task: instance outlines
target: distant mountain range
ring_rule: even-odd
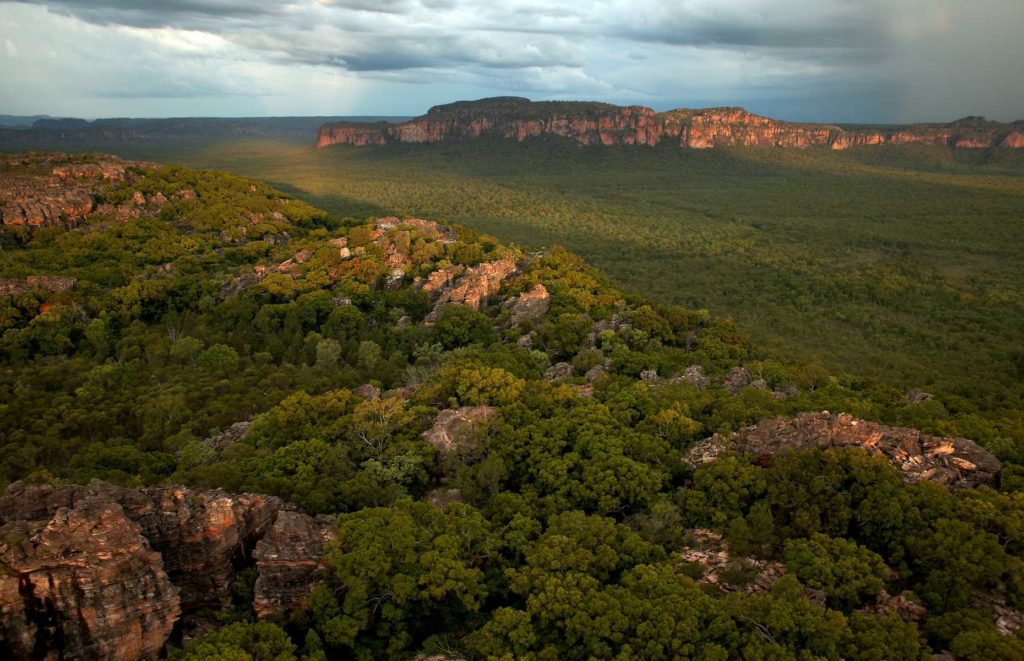
[[[583,145],[656,145],[663,143],[698,149],[728,146],[770,146],[802,148],[820,146],[841,150],[860,145],[919,143],[967,149],[1024,148],[1024,120],[1010,124],[990,121],[982,117],[967,117],[950,123],[876,127],[843,127],[839,125],[785,122],[757,115],[740,108],[678,109],[660,113],[643,106],[617,106],[603,103],[550,101],[538,102],[516,97],[498,97],[472,101],[464,101],[432,107],[425,115],[403,122],[331,122],[319,128],[317,142],[318,147],[340,144],[361,145],[378,145],[396,142],[420,143],[465,140],[484,136],[517,140],[550,135],[567,137]]]
[[[154,140],[158,141],[186,137],[234,138],[239,137],[268,137],[309,140],[321,124],[342,120],[364,122],[389,120],[395,122],[407,119],[406,117],[378,116],[342,117],[338,116],[247,118],[169,118],[149,119],[127,118],[107,118],[92,120],[43,116],[23,117],[0,115],[0,146],[7,145],[23,148],[37,143]]]

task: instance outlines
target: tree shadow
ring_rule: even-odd
[[[293,184],[280,181],[268,181],[267,183],[286,194],[306,202],[335,216],[359,218],[388,216],[396,215],[393,211],[367,201],[337,194],[315,195],[304,189]]]

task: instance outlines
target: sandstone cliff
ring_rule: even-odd
[[[101,496],[87,496],[68,506],[57,507],[56,511],[37,520],[38,511],[27,513],[29,518],[6,522],[0,530],[0,637],[0,650],[5,658],[44,659],[73,658],[129,660],[154,656],[162,649],[180,613],[178,590],[170,581],[162,565],[160,553],[153,551],[137,523],[129,519],[120,505]]]
[[[187,633],[197,624],[197,612],[203,609],[218,610],[230,605],[230,586],[238,568],[255,561],[260,572],[255,608],[264,617],[292,607],[308,594],[319,574],[314,571],[322,558],[324,542],[333,537],[332,523],[292,512],[279,516],[285,504],[273,497],[254,494],[231,495],[220,491],[194,490],[178,486],[129,489],[99,482],[86,486],[29,486],[15,482],[0,499],[0,652],[7,658],[139,659],[157,655],[176,627]]]
[[[401,123],[360,123],[342,122],[323,125],[318,131],[317,146],[324,147],[335,144],[380,145],[395,142],[413,143],[458,141],[482,137],[522,140],[540,136],[562,136],[582,145],[656,145],[664,141],[683,148],[701,149],[728,146],[771,146],[801,148],[821,146],[839,150],[862,145],[919,143],[969,149],[1024,148],[1024,122],[1008,125],[971,116],[948,124],[923,124],[891,128],[846,129],[833,125],[784,122],[757,115],[738,108],[678,109],[660,113],[643,106],[622,107],[600,103],[566,102],[532,102],[526,98],[498,97],[476,101],[466,101],[433,107],[423,116]]]

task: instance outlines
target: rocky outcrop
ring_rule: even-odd
[[[685,548],[678,554],[678,560],[694,568],[689,572],[699,583],[717,587],[723,594],[738,591],[749,594],[768,591],[778,579],[785,575],[786,569],[783,563],[736,555],[723,539],[722,535],[707,529],[691,529],[686,532]],[[742,576],[746,578],[743,584],[731,582],[731,576]]]
[[[158,655],[180,614],[180,596],[162,566],[161,554],[153,550],[137,523],[128,518],[120,505],[100,495],[89,495],[39,518],[42,509],[29,509],[24,519],[7,519],[0,532],[0,648],[9,659],[58,659],[69,658],[131,660]]]
[[[550,366],[544,371],[543,378],[544,380],[549,382],[567,379],[572,377],[573,369],[571,364],[567,362],[559,362]]]
[[[764,459],[789,451],[810,448],[833,448],[856,447],[875,455],[883,456],[911,482],[929,480],[953,487],[974,485],[991,481],[1001,466],[999,460],[976,443],[967,439],[930,436],[914,429],[893,427],[858,420],[847,414],[832,414],[825,411],[818,413],[804,413],[796,417],[768,420],[726,437],[718,434],[695,446],[687,453],[686,460],[694,468],[714,460],[727,450],[745,453]]]
[[[247,555],[270,526],[283,505],[277,498],[255,494],[230,495],[218,490],[198,491],[178,486],[129,489],[103,483],[86,486],[30,486],[14,483],[0,500],[0,520],[39,520],[51,516],[61,508],[73,508],[75,503],[86,498],[95,498],[119,505],[128,519],[137,524],[152,548],[162,554],[164,568],[173,583],[180,589],[182,608],[187,611],[205,608],[220,608],[230,600],[230,581],[234,574],[232,562]]]
[[[76,156],[58,153],[31,154],[2,163],[0,181],[0,224],[12,226],[48,227],[74,227],[91,214],[99,212],[118,218],[134,217],[142,214],[137,205],[124,205],[96,204],[103,190],[110,185],[133,181],[137,177],[127,167],[146,168],[157,167],[150,163],[129,163],[108,156],[96,162],[96,156]],[[160,201],[154,195],[154,202]]]
[[[509,325],[514,328],[521,324],[534,321],[546,314],[550,307],[550,296],[543,284],[538,283],[531,290],[524,292],[517,297],[509,300],[505,304],[509,309]]]
[[[462,305],[478,310],[485,299],[498,293],[504,280],[516,272],[517,268],[516,263],[509,258],[490,262],[484,262],[467,270],[456,279],[457,267],[433,272],[429,275],[423,289],[429,292],[441,292],[432,311],[427,317],[427,323],[432,323],[438,316],[443,306],[450,303]]]
[[[317,147],[323,147],[334,144],[379,145],[395,142],[419,143],[462,140],[484,137],[496,137],[521,141],[533,136],[554,135],[569,137],[580,144],[656,144],[660,137],[660,125],[653,110],[642,106],[621,107],[600,103],[534,102],[518,97],[499,97],[472,102],[458,102],[431,108],[426,115],[406,122],[395,124],[383,122],[373,124],[344,122],[325,125],[319,129]]]
[[[145,489],[139,492],[139,510],[126,509],[128,515],[138,521],[153,547],[162,553],[165,567],[173,583],[181,589],[182,606],[186,611],[207,608],[220,609],[230,602],[230,583],[234,575],[233,560],[244,559],[272,524],[282,506],[282,502],[273,497],[256,494],[231,495],[218,491],[193,491],[183,487]]]
[[[301,606],[316,585],[322,581],[328,570],[324,561],[325,545],[337,537],[337,527],[331,517],[323,516],[315,518],[299,512],[284,511],[280,513],[270,530],[256,545],[253,555],[259,575],[255,585],[254,609],[258,619],[285,616]]]
[[[0,278],[0,296],[13,296],[35,290],[40,290],[52,293],[58,293],[66,291],[74,287],[77,282],[75,278],[63,276],[29,276],[24,278]]]
[[[129,489],[99,482],[86,486],[29,486],[15,482],[0,499],[0,616],[4,625],[0,649],[11,649],[16,658],[43,658],[51,650],[63,650],[63,658],[139,659],[159,652],[179,617],[186,630],[193,624],[194,613],[203,609],[220,610],[230,604],[230,588],[237,566],[245,566],[269,530],[273,533],[254,560],[267,563],[256,606],[266,613],[293,603],[301,591],[295,575],[277,560],[290,562],[322,554],[323,541],[331,537],[323,520],[313,528],[292,511],[273,529],[285,505],[276,498],[257,494],[230,495],[218,490],[200,491],[178,486]]]
[[[443,457],[463,449],[466,444],[471,442],[482,427],[496,412],[495,408],[488,406],[468,406],[455,409],[440,410],[431,428],[423,433],[423,439],[438,451],[439,456]]]
[[[701,149],[720,147],[778,147],[803,148],[818,146],[839,150],[871,145],[919,143],[967,149],[1024,148],[1024,126],[1020,122],[1010,125],[971,116],[948,124],[922,124],[891,128],[846,129],[835,125],[785,122],[757,115],[736,107],[697,109],[680,109],[659,113],[642,106],[617,106],[601,103],[567,102],[536,102],[516,97],[499,97],[474,101],[465,101],[433,107],[423,116],[401,123],[335,123],[322,126],[318,132],[317,147],[339,144],[360,145],[381,145],[394,142],[421,143],[464,140],[485,137],[518,140],[543,136],[558,136],[568,138],[581,145],[638,145],[653,146],[666,141],[682,148]]]

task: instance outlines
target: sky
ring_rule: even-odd
[[[502,95],[647,105],[656,109],[733,105],[787,120],[881,123],[952,120],[969,114],[1006,121],[1024,118],[1024,0],[574,0],[284,0],[27,0],[0,4],[0,114],[104,117],[340,115],[419,115],[437,103]]]

